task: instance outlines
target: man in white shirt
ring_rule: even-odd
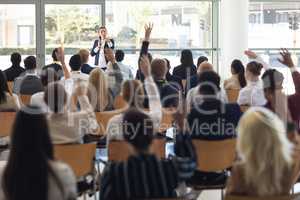
[[[123,80],[125,81],[126,80],[131,80],[133,79],[133,75],[131,69],[131,67],[122,63],[124,59],[125,53],[121,50],[116,50],[115,55],[116,60],[119,67],[123,76]]]

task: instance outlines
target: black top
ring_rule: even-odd
[[[188,79],[188,77],[195,75],[197,72],[196,66],[195,65],[191,66],[188,66],[180,65],[176,67],[175,67],[173,71],[173,75],[178,77],[183,80],[184,79]]]
[[[90,53],[90,54],[93,58],[95,55],[95,65],[97,66],[99,63],[100,49],[96,52],[93,50],[98,47],[99,41],[99,39],[98,39],[94,41],[93,47]],[[113,39],[108,40],[111,42],[112,46],[111,46],[107,44],[109,43],[105,42],[104,48],[109,48],[114,49],[115,47],[115,43]],[[101,44],[100,45],[101,47]]]
[[[154,155],[148,154],[141,154],[141,155],[129,157],[126,162],[121,162],[111,163],[107,165],[102,176],[100,194],[100,200],[122,199],[133,199],[166,198],[175,197],[176,195],[175,190],[177,186],[178,182],[178,176],[177,172],[176,167],[171,160],[158,160]]]
[[[83,64],[81,67],[81,72],[86,74],[90,74],[90,72],[95,68],[92,67],[88,64]]]
[[[160,95],[161,103],[164,108],[172,107],[176,107],[178,106],[179,98],[179,89],[177,85],[175,83],[174,85],[165,80],[155,80],[155,82],[158,88]]]
[[[172,85],[176,85],[178,89],[181,89],[179,90],[183,89],[182,83],[180,78],[176,76],[170,74],[172,73],[168,72],[166,75],[166,80],[170,83],[172,83]]]
[[[61,65],[57,63],[54,63],[47,65],[44,67],[42,68],[44,69],[46,69],[50,68],[54,70],[55,70],[56,73],[59,79],[61,79],[64,75],[63,70]]]
[[[5,76],[6,74],[7,81],[14,81],[14,79],[18,77],[24,72],[25,72],[25,69],[20,66],[11,66],[11,67],[5,70],[4,69]]]
[[[221,140],[236,137],[236,128],[240,118],[242,114],[240,108],[238,104],[225,104],[218,100],[214,99],[207,99],[201,104],[194,106],[193,104],[191,111],[188,115],[188,122],[191,133],[192,139],[216,140]]]

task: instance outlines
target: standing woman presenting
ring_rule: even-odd
[[[101,26],[98,31],[98,35],[99,37],[98,39],[94,41],[94,43],[93,47],[91,51],[91,56],[94,57],[95,55],[95,66],[99,66],[101,69],[106,70],[107,66],[107,61],[104,54],[104,50],[105,48],[109,48],[114,49],[115,45],[114,40],[108,37],[107,34],[107,30],[105,26]]]

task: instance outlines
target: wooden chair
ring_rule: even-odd
[[[111,141],[109,142],[108,151],[108,159],[111,161],[126,161],[128,158],[132,153],[132,147],[125,141]],[[157,157],[161,158],[165,158],[165,145],[166,143],[164,139],[154,139],[152,144],[150,148],[150,151],[154,153]]]
[[[72,169],[77,178],[83,177],[87,175],[92,174],[94,171],[94,160],[96,149],[96,144],[91,143],[89,144],[67,145],[55,145],[54,151],[55,153],[55,157],[56,159],[64,162],[69,165]]]
[[[12,81],[7,81],[8,88],[11,95],[13,92],[13,88],[14,82]]]
[[[251,106],[245,105],[241,105],[240,108],[243,113],[247,111],[250,107]]]
[[[255,197],[239,196],[233,196],[229,195],[225,197],[225,200],[296,200],[300,199],[300,194],[292,194],[294,195],[280,196],[264,197]]]
[[[30,105],[31,97],[31,95],[19,95],[19,100],[21,105]]]
[[[0,112],[0,123],[1,121],[0,130],[0,137],[5,137],[10,136],[11,132],[12,132],[12,128],[15,120],[16,114],[15,112]]]
[[[236,103],[239,95],[240,90],[236,89],[230,89],[226,90],[226,93],[228,98],[228,102],[231,103]]]
[[[126,101],[124,100],[122,95],[118,95],[118,97],[117,95],[114,101],[114,106],[113,104],[115,110],[120,109],[124,109],[128,107],[128,105]]]
[[[210,141],[198,140],[196,139],[192,141],[195,147],[197,156],[197,167],[199,171],[206,172],[226,172],[228,168],[232,167],[233,164],[236,158],[236,139],[228,139],[220,141]],[[204,190],[217,189],[221,190],[221,199],[223,200],[224,196],[223,191],[226,185],[226,183],[215,185],[199,185],[191,186],[196,190]]]
[[[106,129],[109,121],[113,116],[123,113],[119,110],[114,110],[116,111],[99,112],[95,112],[96,118],[100,128],[98,134],[101,135],[106,135]]]

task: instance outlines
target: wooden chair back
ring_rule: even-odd
[[[239,196],[233,196],[229,195],[225,196],[225,200],[296,200],[300,199],[300,193],[291,195],[283,196],[278,196],[262,197],[255,197]]]
[[[21,105],[30,105],[31,99],[31,95],[19,95],[19,100]]]
[[[3,137],[10,136],[12,131],[13,125],[15,120],[16,114],[15,112],[0,112],[0,124],[1,122],[0,129],[0,137]]]
[[[226,93],[228,98],[228,102],[231,103],[235,103],[237,102],[240,90],[236,89],[230,89],[226,90]]]
[[[128,106],[127,102],[124,100],[122,95],[119,95],[115,97],[114,103],[113,107],[114,105],[114,109],[126,109]]]
[[[195,147],[197,155],[197,162],[198,170],[205,172],[212,172],[221,171],[231,167],[236,158],[236,139],[228,139],[220,141],[208,141],[196,139],[192,141]]]
[[[106,135],[106,131],[109,120],[116,115],[121,114],[122,112],[118,110],[116,110],[114,111],[99,112],[95,112],[96,118],[99,125],[99,130],[98,134],[101,135]]]
[[[14,93],[13,92],[13,88],[14,82],[12,81],[7,81],[8,89],[10,94]]]
[[[132,147],[125,141],[111,141],[109,142],[108,151],[108,159],[111,161],[126,161],[131,154],[132,156]],[[164,139],[154,139],[152,144],[149,150],[159,158],[165,158],[166,153],[165,148],[166,143]]]
[[[94,168],[94,160],[96,149],[96,144],[90,143],[88,144],[64,145],[55,145],[54,150],[56,159],[61,161],[69,165],[77,178],[85,176],[93,172]]]

